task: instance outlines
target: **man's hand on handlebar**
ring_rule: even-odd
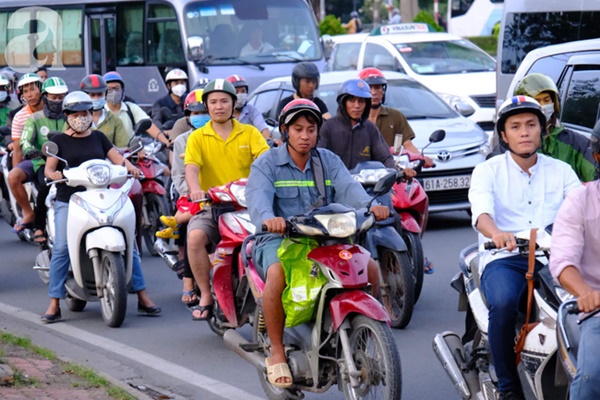
[[[53,172],[48,174],[48,178],[52,181],[57,181],[63,179],[63,174],[59,171],[55,171]]]
[[[517,247],[516,240],[514,234],[506,232],[499,231],[493,235],[491,239],[494,243],[498,249],[507,248],[505,249],[511,252],[518,248]]]
[[[585,313],[588,313],[600,308],[600,291],[591,291],[581,295],[577,298],[577,302],[579,310]]]
[[[424,156],[424,167],[426,168],[430,168],[435,166],[435,164],[433,160],[430,157]]]
[[[206,199],[206,194],[203,190],[199,189],[199,190],[190,191],[189,196],[192,202],[198,202],[198,201]]]
[[[415,170],[411,168],[405,168],[401,171],[404,175],[403,179],[410,179],[416,176],[416,174],[417,174]]]
[[[388,218],[390,214],[390,210],[387,206],[379,205],[373,205],[370,210],[378,221],[387,219]]]
[[[284,218],[280,217],[276,217],[265,220],[263,223],[266,228],[267,231],[272,233],[283,234],[286,232],[286,222]]]

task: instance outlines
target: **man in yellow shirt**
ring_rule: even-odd
[[[233,118],[233,108],[237,98],[235,89],[232,84],[224,79],[217,79],[207,83],[202,95],[202,100],[210,116],[211,120],[202,127],[194,131],[188,138],[185,155],[185,174],[190,197],[194,202],[206,197],[205,191],[214,186],[223,185],[231,181],[249,176],[251,163],[269,148],[262,134],[253,126],[240,123]],[[217,222],[210,207],[205,208],[191,219],[188,225],[187,248],[190,266],[201,293],[200,303],[193,313],[193,320],[208,320],[212,314],[213,301],[211,296],[209,280],[210,262],[207,248],[216,245],[220,239]]]

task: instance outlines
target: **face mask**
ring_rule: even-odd
[[[191,115],[190,118],[190,122],[192,126],[196,129],[203,127],[210,119],[210,116],[207,114],[199,114],[195,115]]]
[[[106,98],[102,98],[100,99],[96,99],[92,100],[93,108],[93,110],[97,111],[102,109],[106,103]]]
[[[171,88],[172,93],[179,97],[181,97],[185,94],[187,89],[185,84],[180,84],[179,85],[175,85],[175,86]]]
[[[91,126],[92,122],[92,115],[86,115],[84,116],[68,116],[67,121],[69,125],[74,131],[78,133],[82,133],[86,131]]]
[[[119,89],[113,89],[108,91],[106,98],[106,101],[111,104],[115,105],[119,104],[122,100],[123,96],[123,90]]]
[[[549,121],[553,114],[555,110],[554,109],[554,103],[550,103],[541,106],[542,111],[545,116],[547,121]]]
[[[237,100],[235,106],[236,109],[240,110],[246,105],[247,97],[247,93],[238,93],[237,96]]]
[[[56,118],[60,117],[62,113],[62,101],[55,101],[45,98],[46,107],[50,113],[50,115]]]
[[[0,102],[4,102],[6,99],[8,95],[9,94],[5,91],[0,91]]]

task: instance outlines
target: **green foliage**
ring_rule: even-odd
[[[436,31],[440,32],[444,32],[444,29],[436,23],[434,18],[432,14],[424,10],[420,10],[415,17],[414,16],[413,22],[421,22],[426,23],[432,26]]]
[[[334,35],[345,34],[346,30],[342,26],[341,22],[333,15],[328,15],[319,23],[320,34],[323,35],[327,34]]]
[[[476,37],[472,37],[466,38],[470,41],[479,47],[491,56],[495,57],[497,53],[498,40],[497,36],[480,36]]]

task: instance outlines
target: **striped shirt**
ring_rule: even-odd
[[[29,105],[27,105],[20,110],[15,116],[12,122],[11,129],[11,134],[13,141],[19,141],[23,131],[26,122],[29,116],[33,114],[33,111]]]

